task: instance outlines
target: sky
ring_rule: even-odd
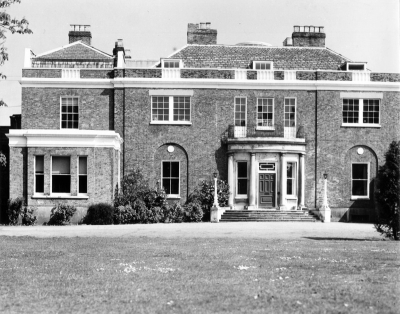
[[[284,39],[291,36],[294,25],[325,26],[326,46],[352,60],[368,62],[367,67],[374,72],[400,73],[400,51],[399,0],[201,0],[60,0],[22,0],[20,4],[14,4],[6,10],[13,17],[19,18],[26,17],[34,34],[26,35],[9,34],[5,45],[8,49],[10,59],[0,69],[9,78],[0,81],[0,97],[11,107],[19,109],[21,101],[21,88],[19,82],[22,70],[25,48],[31,48],[36,55],[68,44],[69,24],[91,24],[92,46],[111,54],[117,39],[123,39],[125,48],[131,49],[132,60],[157,60],[162,57],[166,57],[186,44],[187,23],[211,22],[211,28],[218,30],[217,44],[235,44],[246,41],[263,41],[275,46],[281,46]]]

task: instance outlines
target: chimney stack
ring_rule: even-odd
[[[69,38],[69,42],[70,44],[77,41],[81,40],[83,42],[88,45],[91,45],[91,38],[92,38],[90,30],[90,25],[84,25],[72,24],[70,25]]]
[[[294,47],[325,47],[325,41],[326,35],[324,32],[324,26],[294,26],[294,31],[292,34],[292,43]]]
[[[217,44],[217,30],[209,28],[211,27],[211,23],[207,22],[201,22],[203,23],[196,24],[190,23],[188,24],[187,37],[187,44],[209,45],[213,45]]]

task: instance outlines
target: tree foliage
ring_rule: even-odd
[[[199,184],[189,196],[188,203],[197,203],[201,205],[204,215],[202,220],[209,221],[210,217],[210,211],[214,201],[214,179],[206,181],[206,180],[199,183]],[[223,180],[217,180],[217,194],[218,202],[219,206],[224,207],[228,205],[229,195],[229,185]]]
[[[21,19],[13,18],[4,10],[13,4],[22,2],[19,0],[0,0],[0,66],[4,64],[8,60],[8,56],[7,49],[4,45],[7,37],[6,35],[8,32],[12,34],[31,34],[32,30],[29,27],[29,23],[24,17]],[[7,78],[4,74],[0,73],[0,78]]]
[[[13,18],[4,10],[13,4],[22,2],[20,0],[0,0],[0,66],[4,64],[8,59],[7,47],[6,49],[5,44],[7,37],[7,33],[16,34],[29,34],[33,33],[29,26],[29,22],[24,17],[21,19]],[[6,158],[4,154],[0,150],[0,166],[6,166]],[[0,79],[6,79],[6,75],[0,72]],[[3,100],[0,100],[0,106],[7,106]]]
[[[399,241],[400,216],[400,142],[393,141],[390,145],[389,149],[385,154],[385,164],[379,167],[376,197],[376,200],[378,204],[378,223],[374,225],[378,232],[388,237]]]

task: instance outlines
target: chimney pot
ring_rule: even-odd
[[[80,40],[81,41],[89,45],[91,45],[91,38],[92,38],[90,30],[90,25],[70,24],[69,39],[69,43],[72,43]]]
[[[326,35],[324,32],[324,26],[298,26],[296,25],[292,34],[292,38],[293,46],[298,47],[325,47],[325,41]],[[285,41],[284,44],[285,46]],[[286,41],[287,44],[287,40]]]
[[[217,30],[213,29],[211,29],[211,23],[209,22],[202,22],[198,24],[189,23],[188,25],[187,34],[187,44],[191,44],[208,45],[217,44]]]

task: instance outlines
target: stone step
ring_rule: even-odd
[[[223,222],[256,221],[285,222],[291,222],[289,221],[298,222],[316,222],[317,220],[314,216],[309,214],[308,212],[300,211],[290,211],[268,210],[226,210],[222,215],[220,221]]]

